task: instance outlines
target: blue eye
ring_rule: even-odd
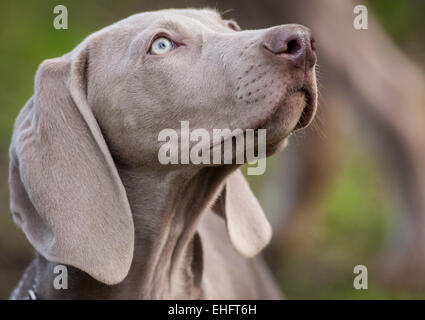
[[[173,50],[175,47],[175,45],[173,41],[165,37],[160,37],[153,41],[149,50],[149,53],[155,55],[163,54]]]

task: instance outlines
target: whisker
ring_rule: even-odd
[[[227,9],[220,13],[221,16],[223,16],[229,13],[234,11],[234,9],[230,8],[232,9]]]

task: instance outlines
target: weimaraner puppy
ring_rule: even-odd
[[[309,29],[298,25],[283,25],[265,29],[241,31],[234,21],[222,19],[215,10],[166,10],[137,14],[92,34],[71,52],[61,57],[44,61],[37,70],[34,93],[17,118],[10,150],[10,174],[11,208],[15,221],[38,252],[10,298],[19,299],[272,299],[281,297],[280,292],[261,258],[257,255],[271,239],[271,228],[261,208],[236,164],[211,165],[201,164],[161,165],[158,160],[160,145],[158,134],[163,128],[180,128],[180,121],[187,120],[192,128],[204,128],[210,132],[215,128],[267,129],[267,155],[281,151],[290,133],[309,124],[316,110],[315,50]],[[58,290],[54,285],[56,264],[68,267],[68,288]]]

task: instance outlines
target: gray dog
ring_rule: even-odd
[[[259,204],[236,165],[161,165],[158,161],[158,133],[165,128],[179,128],[182,120],[190,121],[191,127],[204,128],[210,132],[215,128],[267,129],[267,155],[281,151],[290,133],[309,124],[315,113],[317,102],[315,71],[316,55],[309,29],[298,25],[283,25],[266,29],[241,31],[233,20],[223,20],[215,10],[167,10],[137,14],[92,34],[71,52],[59,58],[43,61],[37,72],[34,93],[17,118],[10,150],[10,174],[11,208],[15,220],[38,253],[12,294],[13,299],[265,299],[281,298],[280,293],[262,259],[256,256],[271,239],[271,228]],[[54,289],[54,267],[59,264],[67,265],[69,281],[68,290]]]

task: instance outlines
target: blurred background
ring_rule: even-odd
[[[171,0],[122,0],[22,1],[2,0],[0,4],[0,299],[6,299],[34,254],[22,232],[14,225],[9,209],[8,172],[8,148],[16,116],[33,91],[33,82],[35,71],[42,60],[62,55],[71,50],[90,33],[137,12],[175,7],[216,7],[227,18],[233,18],[245,29],[266,27],[286,23],[301,23],[311,28],[317,43],[319,60],[318,71],[320,95],[319,113],[314,123],[305,131],[294,136],[288,148],[282,153],[268,159],[266,175],[247,177],[270,219],[274,229],[274,238],[265,255],[286,297],[292,299],[382,299],[425,298],[425,76],[425,0],[371,0],[367,1],[307,0],[219,1]],[[369,29],[358,31],[353,28],[353,9],[356,4],[365,4],[369,10]],[[367,265],[369,272],[369,290],[354,290],[354,265]],[[53,8],[60,3],[68,8],[68,30],[53,29]]]

